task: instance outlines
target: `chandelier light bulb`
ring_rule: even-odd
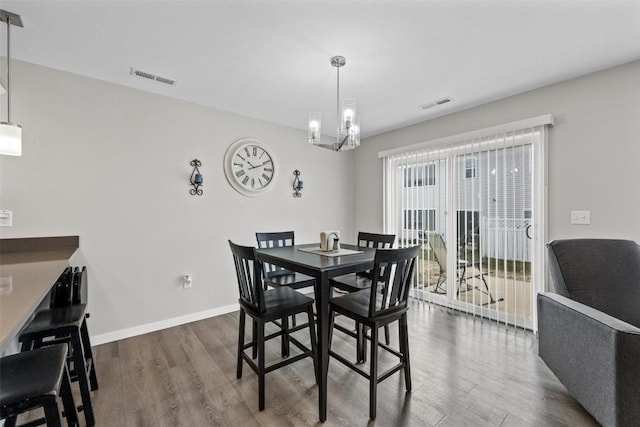
[[[320,140],[321,134],[321,114],[318,112],[313,112],[309,114],[308,123],[308,142],[312,144],[316,144]]]
[[[345,127],[350,129],[354,114],[352,109],[346,109],[344,112],[344,117]]]
[[[314,120],[312,120],[309,124],[309,128],[311,129],[312,135],[313,139],[317,138],[318,134],[319,125],[318,121]]]

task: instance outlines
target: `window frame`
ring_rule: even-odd
[[[408,188],[431,187],[437,185],[438,166],[436,162],[429,162],[418,165],[415,167],[406,167],[404,171],[403,184],[403,188]],[[423,169],[425,171],[423,175],[419,174],[419,169]],[[432,170],[431,174],[428,172]]]

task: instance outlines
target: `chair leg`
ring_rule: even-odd
[[[89,381],[84,361],[85,361],[85,355],[82,343],[80,337],[80,331],[76,331],[71,334],[72,354],[75,369],[79,385],[84,414],[87,426],[95,426],[95,421],[91,401]]]
[[[239,315],[239,335],[238,339],[237,360],[237,378],[239,379],[242,377],[243,361],[242,355],[244,350],[243,350],[245,339],[245,330],[246,314],[241,307]]]
[[[487,291],[487,293],[490,299],[490,303],[494,303],[496,302],[492,295],[484,276],[484,275],[481,270],[480,275],[481,279]]]
[[[15,427],[16,425],[17,420],[17,416],[9,416],[11,417],[7,417],[4,421],[3,427]]]
[[[409,348],[408,331],[407,319],[406,314],[400,318],[399,323],[399,330],[401,350],[400,350],[403,356],[403,361],[405,365],[404,370],[405,382],[406,390],[411,393],[412,387],[411,377],[410,358]]]
[[[74,401],[67,367],[65,364],[64,369],[63,378],[61,384],[61,388],[60,392],[67,421],[67,426],[78,426],[78,418]]]
[[[366,328],[363,324],[356,322],[356,353],[357,363],[366,363],[366,352],[367,354],[366,345]]]
[[[328,324],[329,330],[329,334],[328,347],[330,351],[332,342],[334,325],[335,321],[335,313],[330,306],[328,316],[329,322],[329,326]]]
[[[375,421],[376,417],[377,397],[377,384],[378,352],[378,328],[376,324],[375,326],[371,327],[371,336],[370,371],[369,375],[370,385],[370,419]]]
[[[309,328],[310,330],[310,341],[312,353],[312,357],[313,361],[316,383],[317,384],[319,383],[318,360],[317,341],[314,321],[313,308],[309,307],[307,310]]]
[[[258,355],[257,341],[258,328],[258,324],[256,320],[253,320],[253,330],[252,335],[253,339],[252,358],[256,359]]]
[[[94,357],[92,351],[88,330],[86,319],[85,319],[82,324],[80,331],[85,354],[86,358],[91,360],[91,367],[89,373],[89,378],[92,392],[93,391],[98,389],[98,385],[95,366],[96,362]]]
[[[281,328],[282,332],[281,339],[281,351],[282,357],[286,358],[290,355],[289,336],[289,317],[285,316],[281,318]]]
[[[390,345],[390,333],[389,326],[387,325],[384,326],[385,336],[385,341],[386,345]]]
[[[45,415],[46,423],[48,427],[61,427],[61,422],[60,415],[57,404],[56,400],[56,396],[49,396],[43,405]]]
[[[265,325],[263,321],[259,321],[258,326],[258,334],[257,338],[258,344],[258,369],[259,391],[259,409],[260,411],[264,410],[265,406],[265,339],[264,341]]]

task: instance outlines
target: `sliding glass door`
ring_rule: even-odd
[[[509,324],[530,328],[535,324],[534,295],[542,286],[542,256],[544,249],[544,151],[545,129],[541,127],[465,141],[453,146],[424,149],[385,157],[385,232],[396,233],[400,246],[421,245],[421,253],[412,294],[416,298],[441,304]]]

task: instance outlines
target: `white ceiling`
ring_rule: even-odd
[[[336,101],[336,72],[329,62],[332,55],[345,55],[348,64],[340,72],[341,96],[357,98],[363,136],[372,135],[640,58],[640,0],[468,1],[126,1],[2,0],[1,8],[21,15],[25,28],[11,28],[13,58],[230,111],[305,130],[308,111],[323,112],[323,133],[330,134],[335,127]],[[178,80],[175,87],[129,75],[131,67]],[[424,111],[419,106],[449,95],[455,102]]]

